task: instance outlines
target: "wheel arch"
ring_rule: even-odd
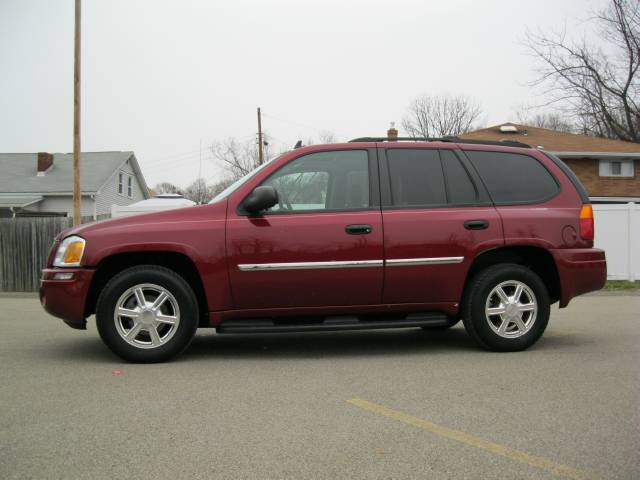
[[[512,263],[521,265],[527,267],[539,276],[547,288],[552,303],[559,301],[561,297],[561,285],[558,270],[554,259],[550,252],[545,248],[534,246],[508,246],[491,249],[483,252],[476,256],[467,273],[465,284],[465,290],[473,277],[479,272],[490,266],[505,263]]]
[[[134,252],[116,253],[105,257],[98,263],[89,288],[89,292],[85,306],[85,318],[95,313],[97,301],[100,293],[106,284],[113,276],[130,267],[138,265],[157,265],[166,267],[176,272],[189,284],[197,298],[200,316],[199,321],[199,326],[204,327],[209,326],[208,315],[208,307],[203,283],[199,272],[193,260],[183,253],[172,251],[132,251]]]

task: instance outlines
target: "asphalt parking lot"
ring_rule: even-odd
[[[34,297],[0,296],[0,478],[68,478],[384,479],[640,478],[640,296],[586,296],[573,301],[567,310],[554,309],[547,333],[535,347],[523,353],[492,354],[475,348],[460,325],[444,333],[426,333],[416,329],[368,332],[227,336],[201,331],[188,351],[171,364],[135,365],[122,363],[102,345],[92,320],[87,331],[74,331],[44,312]]]

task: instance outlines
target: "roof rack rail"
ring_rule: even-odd
[[[506,146],[525,148],[533,148],[529,145],[518,141],[510,140],[495,141],[487,140],[478,140],[464,139],[453,136],[445,136],[443,137],[399,137],[395,138],[383,137],[362,137],[350,140],[349,143],[362,142],[382,142],[405,141],[419,141],[432,142],[436,141],[454,143],[472,144],[487,145]]]

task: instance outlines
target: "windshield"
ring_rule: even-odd
[[[213,198],[209,203],[214,203],[226,198],[245,183],[256,174],[267,166],[268,164],[274,160],[269,161],[264,163],[237,180]],[[276,159],[281,157],[279,155]]]

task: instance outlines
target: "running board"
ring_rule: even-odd
[[[275,321],[271,319],[242,319],[228,320],[217,326],[217,333],[275,333],[298,332],[328,331],[399,328],[447,326],[449,317],[441,313],[431,312],[425,313],[412,313],[396,319],[387,318],[380,320],[362,319],[356,316],[328,316],[310,324],[309,319],[302,319],[297,322],[293,319],[280,319]]]

